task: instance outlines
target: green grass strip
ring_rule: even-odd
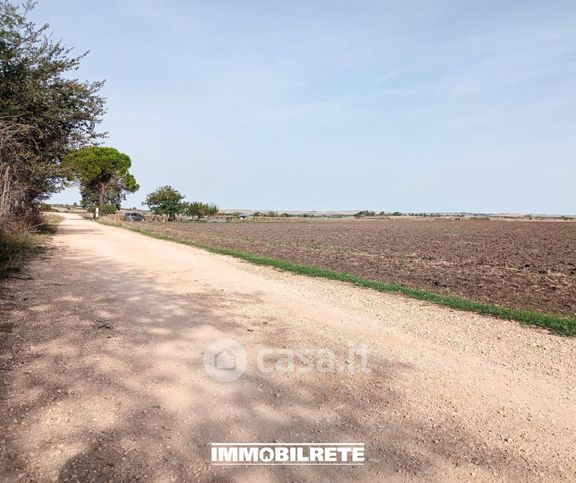
[[[108,225],[120,227],[154,238],[178,243],[202,249],[212,253],[231,256],[257,265],[268,266],[292,273],[345,282],[359,287],[368,288],[381,292],[401,294],[408,297],[459,310],[467,311],[536,326],[546,328],[562,336],[576,336],[576,319],[554,314],[522,309],[509,308],[497,305],[477,302],[451,295],[441,295],[425,290],[406,287],[401,285],[384,283],[340,272],[333,271],[318,267],[300,264],[280,259],[271,258],[227,248],[208,245],[165,234],[161,234],[147,229],[103,222]]]

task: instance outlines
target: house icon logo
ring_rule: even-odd
[[[219,370],[226,370],[233,371],[237,369],[236,360],[236,354],[231,350],[226,348],[219,352],[214,355],[214,367]]]
[[[206,349],[204,353],[204,366],[207,373],[212,378],[221,382],[231,382],[239,378],[245,370],[247,365],[247,359],[246,354],[241,344],[232,339],[218,339],[210,344]]]

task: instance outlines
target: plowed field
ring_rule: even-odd
[[[395,283],[445,294],[455,294],[477,301],[557,313],[572,316],[576,315],[576,223],[564,222],[408,220],[348,220],[209,223],[169,223],[147,222],[141,226],[154,231],[174,235],[201,243],[243,251],[326,268],[388,283]]]

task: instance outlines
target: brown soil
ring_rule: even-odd
[[[445,294],[456,294],[476,301],[576,316],[576,223],[554,222],[393,220],[351,220],[284,222],[194,223],[146,223],[145,228],[215,246],[224,247],[326,268],[388,283],[395,283]]]

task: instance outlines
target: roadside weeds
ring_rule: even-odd
[[[56,226],[62,219],[55,215],[45,215],[43,223],[30,229],[17,232],[11,232],[4,230],[0,227],[0,280],[7,278],[20,271],[22,265],[27,258],[39,252],[49,236],[53,235],[56,231]]]

